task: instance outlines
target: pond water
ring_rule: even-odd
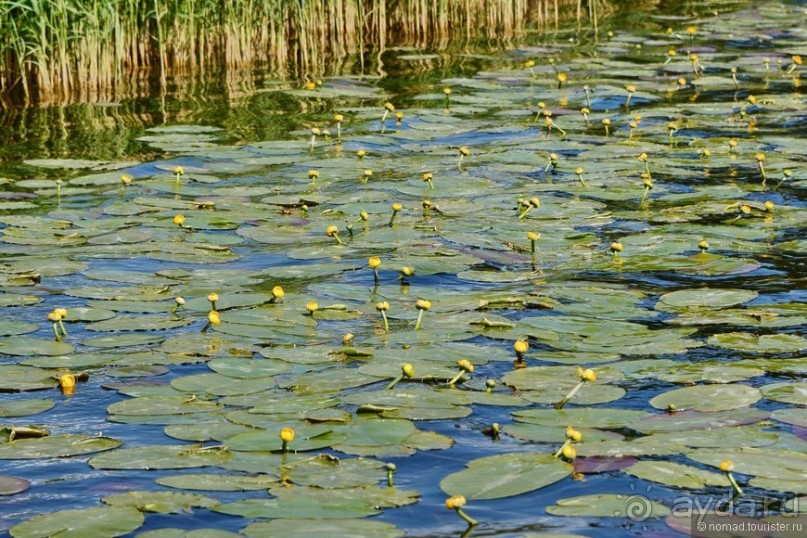
[[[264,74],[201,85],[176,80],[167,93],[118,103],[3,111],[0,228],[0,391],[0,536],[64,536],[229,536],[233,535],[456,536],[467,524],[444,505],[450,494],[467,497],[466,513],[480,522],[465,535],[667,536],[690,531],[688,508],[724,509],[731,498],[740,516],[798,522],[799,495],[807,495],[807,389],[805,375],[805,98],[800,88],[807,46],[804,3],[698,3],[700,13],[628,11],[602,22],[598,34],[570,30],[530,37],[518,44],[433,51],[390,49],[361,72],[323,77],[310,88]],[[565,443],[569,425],[583,433],[574,458],[553,456]],[[79,378],[74,393],[59,391],[59,378],[68,372]],[[737,497],[722,463],[730,459],[743,494]],[[415,371],[387,390],[408,363]],[[62,328],[48,313],[67,308]],[[281,429],[296,432],[284,453]],[[395,464],[394,487],[388,487],[387,464]]]

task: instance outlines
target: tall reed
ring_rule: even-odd
[[[279,74],[322,73],[323,61],[349,54],[363,54],[366,50],[383,51],[389,42],[398,45],[438,45],[449,39],[510,39],[524,30],[528,23],[557,24],[560,17],[582,13],[581,0],[0,0],[0,96],[5,102],[93,101],[114,99],[150,78],[164,87],[169,76],[218,70],[235,72],[266,65]],[[586,0],[587,12],[596,13],[596,4],[607,0]]]

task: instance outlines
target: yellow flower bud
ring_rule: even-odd
[[[580,442],[582,439],[582,433],[573,428],[573,427],[569,426],[566,430],[566,438],[575,442]]]
[[[720,462],[719,467],[721,471],[725,472],[729,472],[733,470],[734,469],[734,465],[732,461],[730,460],[724,460]]]
[[[416,308],[419,310],[430,310],[431,306],[431,302],[429,300],[419,299],[416,303]]]
[[[59,377],[59,385],[61,389],[66,390],[73,389],[76,384],[76,379],[74,375],[70,374],[65,374]]]
[[[766,157],[764,153],[759,152],[754,155],[755,160],[759,161],[757,162],[762,162],[766,160]]]
[[[464,156],[469,156],[470,154],[471,153],[469,148],[464,146],[463,146],[459,148],[459,152]]]
[[[68,317],[68,313],[67,309],[63,308],[55,308],[54,311],[60,315],[62,319],[66,319]]]
[[[610,250],[615,253],[618,252],[622,252],[623,250],[623,246],[621,242],[615,242],[617,241],[610,243]]]
[[[402,365],[402,372],[406,377],[411,378],[413,377],[415,373],[413,365],[409,363],[406,363]]]
[[[214,310],[209,312],[208,316],[208,320],[211,325],[216,325],[220,324],[221,321],[219,313]]]
[[[127,174],[123,174],[120,179],[123,185],[129,185],[133,181],[133,177],[131,175]]]
[[[338,234],[338,227],[334,225],[331,225],[327,227],[326,232],[329,237],[333,237],[333,236]]]
[[[342,338],[342,344],[345,345],[350,345],[353,340],[355,336],[353,333],[346,333]]]
[[[626,85],[625,88],[628,93],[632,93],[637,91],[637,87],[634,85]]]
[[[583,381],[593,382],[597,378],[596,374],[593,370],[589,369],[583,369],[578,366],[577,373],[578,377]]]
[[[175,225],[182,226],[184,223],[186,219],[185,219],[184,215],[178,214],[173,217],[173,222]]]
[[[272,288],[272,294],[275,299],[279,299],[283,298],[285,294],[284,290],[281,286],[277,285]]]
[[[389,310],[390,306],[388,302],[386,301],[382,301],[377,303],[376,302],[375,308],[380,312],[384,312]]]
[[[175,166],[173,169],[173,173],[176,175],[180,176],[184,174],[185,172],[183,167],[181,166]]]
[[[470,361],[466,359],[462,359],[457,362],[457,365],[463,370],[468,373],[473,373],[474,369],[473,365]]]
[[[207,298],[209,302],[217,302],[219,299],[219,295],[218,297],[217,293],[213,292],[214,293],[210,293]]]
[[[310,170],[309,169],[308,174],[309,179],[315,179],[319,178],[320,174],[319,171],[315,170]]]
[[[411,267],[407,266],[403,266],[400,270],[401,276],[404,277],[409,277],[414,276],[415,272],[415,270]]]
[[[48,314],[48,320],[55,323],[61,321],[62,317],[59,313],[54,310]]]
[[[285,427],[281,429],[279,436],[283,442],[289,443],[293,441],[295,437],[295,431],[291,428]]]
[[[367,152],[365,150],[361,149],[358,149],[356,153],[357,157],[361,159],[362,158],[366,155]]]
[[[528,239],[532,241],[536,241],[541,239],[541,234],[539,233],[531,232],[531,231],[527,233],[527,235]]]
[[[384,105],[384,107],[387,111],[392,112],[396,111],[395,110],[395,106],[390,102],[386,102]]]
[[[371,256],[368,260],[368,266],[372,269],[376,269],[381,266],[381,261],[379,257],[375,256]]]
[[[445,501],[446,508],[456,510],[461,508],[465,506],[467,501],[464,496],[460,495],[456,495],[449,498]]]
[[[528,351],[529,347],[529,345],[527,341],[523,340],[517,340],[514,344],[513,346],[516,353],[521,354],[522,354]]]
[[[403,208],[402,204],[398,203],[393,203],[392,206],[393,211],[398,212],[400,212]]]
[[[176,305],[180,306],[184,306],[186,302],[184,298],[182,297],[176,297],[175,300]]]
[[[338,123],[343,121],[344,120],[344,116],[342,114],[338,114],[338,113],[333,116],[333,120]]]
[[[444,87],[443,90],[442,90],[445,95],[449,95],[453,92],[452,91],[450,87]]]
[[[570,445],[566,445],[562,447],[561,453],[565,459],[570,460],[574,460],[576,456],[576,451],[574,447]]]
[[[774,202],[767,200],[769,201],[765,201],[763,206],[765,210],[765,211],[770,212],[774,210],[775,206]]]
[[[698,243],[699,250],[700,249],[705,252],[707,250],[710,248],[710,244],[705,240],[703,240]]]
[[[313,301],[311,301],[306,304],[306,310],[310,313],[312,314],[319,309],[318,303]]]

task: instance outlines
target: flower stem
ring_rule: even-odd
[[[559,447],[557,451],[553,454],[555,458],[559,458],[561,455],[564,447],[569,445],[571,442],[570,438],[569,440],[568,438],[561,447]]]
[[[389,333],[389,326],[387,317],[385,311],[382,310],[381,313],[384,323],[385,331],[385,333]]]
[[[418,316],[414,330],[419,330],[420,328],[424,310],[419,310],[418,315]]]
[[[460,508],[456,508],[456,512],[462,519],[468,523],[469,527],[472,527],[478,525],[478,521],[474,519],[469,516]]]
[[[402,380],[404,376],[403,374],[399,374],[396,378],[394,378],[391,382],[386,388],[386,390],[390,390],[393,389],[396,384]]]
[[[577,393],[582,387],[585,383],[585,381],[580,381],[576,386],[572,388],[568,394],[560,401],[554,404],[554,409],[560,409],[568,403]]]
[[[736,481],[736,480],[733,476],[733,474],[729,471],[726,473],[729,480],[737,495],[743,495],[743,491]]]

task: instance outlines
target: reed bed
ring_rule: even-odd
[[[318,72],[324,60],[351,54],[363,56],[366,50],[382,51],[388,44],[425,46],[451,39],[509,39],[520,34],[528,25],[557,26],[562,18],[593,19],[604,0],[407,0],[13,0],[0,0],[0,94],[5,102],[37,103],[112,99],[142,85],[145,79],[158,81],[163,87],[168,77],[189,73],[200,74],[210,71],[241,71],[264,65],[281,76]]]

